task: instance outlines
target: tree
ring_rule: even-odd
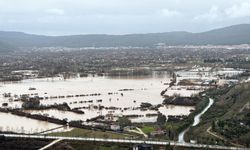
[[[216,128],[216,124],[214,120],[212,122],[212,129],[214,132]]]
[[[173,149],[170,144],[169,142],[168,144],[166,144],[165,150],[173,150]]]
[[[140,107],[143,108],[147,108],[152,107],[152,104],[148,103],[143,103],[145,102],[141,103]]]
[[[39,108],[40,104],[40,102],[38,98],[32,98],[23,102],[22,107],[26,109]]]
[[[130,120],[126,117],[119,117],[118,121],[118,125],[119,124],[121,128],[123,128],[127,126],[131,126],[132,124]]]
[[[2,106],[7,107],[8,105],[8,103],[2,103]]]
[[[157,122],[158,125],[164,125],[166,121],[166,116],[161,113],[158,113]]]

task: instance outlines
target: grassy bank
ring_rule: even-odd
[[[127,138],[136,137],[137,135],[130,134],[118,133],[107,131],[106,132],[100,131],[90,130],[86,129],[74,128],[73,130],[65,132],[52,133],[48,135],[56,136],[60,136],[73,137],[83,137],[100,138],[107,138],[122,139]]]

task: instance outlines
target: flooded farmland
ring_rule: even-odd
[[[14,108],[21,108],[23,102],[19,101],[15,101],[15,97],[25,94],[42,97],[40,104],[45,106],[67,103],[71,109],[77,108],[85,114],[79,114],[72,112],[58,110],[54,109],[40,110],[27,110],[26,112],[33,114],[38,114],[60,119],[65,119],[69,121],[78,120],[86,121],[88,119],[102,115],[112,114],[117,117],[123,115],[132,116],[136,114],[138,116],[130,118],[132,122],[155,122],[157,117],[157,111],[153,110],[146,110],[146,111],[138,109],[142,103],[149,103],[153,105],[162,104],[164,99],[160,94],[160,92],[169,87],[170,78],[168,74],[159,75],[139,77],[128,77],[124,78],[118,77],[97,77],[73,78],[65,80],[61,77],[52,78],[34,79],[25,80],[18,82],[1,83],[0,88],[1,92],[0,103],[8,103],[7,107]],[[187,115],[195,108],[191,106],[160,106],[159,111],[165,115]],[[173,89],[168,91],[169,95],[178,94],[184,94],[185,96],[189,96],[200,91],[196,91],[181,89],[182,90]],[[11,97],[6,98],[2,94],[5,93],[11,93]],[[99,110],[100,105],[106,108],[116,108],[112,110],[108,109]],[[45,123],[41,123],[41,127],[43,127]],[[8,127],[8,124],[4,125]]]
[[[156,122],[158,112],[166,116],[187,116],[196,108],[193,106],[186,106],[169,104],[167,105],[162,105],[165,96],[174,96],[178,95],[182,97],[189,97],[199,93],[209,87],[203,85],[214,80],[221,81],[217,76],[223,74],[228,76],[241,73],[241,71],[226,69],[219,71],[210,71],[209,68],[203,68],[201,69],[192,69],[188,71],[181,71],[177,72],[176,84],[173,86],[169,86],[173,80],[172,76],[165,72],[163,73],[153,73],[152,76],[136,76],[116,77],[102,76],[77,77],[66,79],[66,80],[61,76],[53,78],[30,79],[17,82],[4,82],[0,83],[0,103],[2,108],[21,109],[23,102],[19,100],[22,95],[27,95],[30,97],[38,97],[40,101],[40,105],[46,107],[47,109],[29,109],[23,110],[23,112],[34,115],[39,115],[66,121],[76,121],[80,120],[84,122],[100,116],[104,116],[104,120],[110,120],[114,121],[119,117],[124,116],[128,117],[131,121],[136,123],[151,122]],[[50,108],[48,107],[62,105],[66,104],[69,110],[76,110],[78,111],[59,110],[54,107]],[[144,109],[140,106],[144,103],[158,107],[155,109]],[[44,127],[44,122],[39,123],[35,120],[38,130],[42,130]],[[14,125],[10,123],[1,123],[2,129],[6,129],[7,126]],[[2,117],[7,117],[10,115],[6,113],[1,113]],[[20,116],[13,116],[13,121]],[[160,93],[165,90],[164,96]],[[3,95],[7,93],[8,97]],[[10,129],[15,129],[15,127],[11,127]],[[45,126],[46,129],[51,127]]]
[[[46,131],[52,129],[58,128],[57,130],[58,131],[65,131],[68,129],[63,128],[59,128],[60,126],[60,125],[55,124],[47,122],[41,121],[36,120],[18,116],[10,114],[11,113],[2,113],[0,112],[1,123],[0,124],[0,131],[6,131],[20,133],[37,133]]]
[[[241,71],[231,69],[211,70],[211,68],[199,68],[186,71],[185,70],[176,72],[176,76],[175,78],[167,72],[156,72],[149,76],[125,76],[120,77],[100,76],[77,77],[66,79],[61,76],[51,78],[29,79],[18,82],[4,82],[0,83],[0,103],[3,108],[9,108],[12,110],[23,108],[23,101],[19,99],[24,95],[30,98],[39,98],[39,105],[43,107],[43,109],[29,109],[21,110],[23,113],[47,117],[47,118],[58,119],[65,122],[77,121],[81,121],[87,124],[91,120],[103,116],[103,121],[115,121],[122,116],[128,117],[133,123],[156,122],[158,112],[166,116],[178,116],[180,117],[187,116],[195,109],[194,105],[187,105],[163,104],[164,99],[168,97],[191,97],[209,88],[211,84],[216,83],[220,86],[221,82],[226,83],[234,82],[234,80],[230,80],[220,79],[220,76],[233,76],[242,73]],[[30,119],[24,122],[34,121],[38,130],[53,128],[53,124],[50,126],[44,126],[47,122]],[[9,130],[18,128],[20,125],[11,123],[11,121],[1,125],[4,130],[9,126],[13,126]],[[11,114],[1,113],[2,118],[7,117]],[[19,116],[12,115],[14,123]],[[143,108],[142,104],[153,107]],[[29,123],[22,125],[31,127],[32,128]],[[57,108],[63,106],[65,107],[60,109]],[[172,84],[173,80],[177,83]],[[26,131],[30,130],[32,129],[26,129]]]

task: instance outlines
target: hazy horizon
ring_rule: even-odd
[[[48,36],[67,36],[88,35],[119,35],[117,36],[122,35],[120,36],[124,35],[141,34],[152,34],[163,33],[180,32],[195,33],[199,33],[208,32],[210,31],[219,29],[233,26],[242,25],[250,25],[250,23],[244,23],[240,24],[234,24],[227,26],[222,27],[214,28],[211,29],[198,32],[194,32],[181,30],[161,32],[152,32],[136,33],[132,33],[116,34],[100,33],[91,33],[85,34],[83,33],[69,34],[56,35],[42,34],[32,33],[20,31],[2,30],[0,30],[0,32],[12,32],[21,33],[33,35]]]

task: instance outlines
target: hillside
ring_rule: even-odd
[[[18,47],[51,47],[55,46],[68,47],[88,47],[92,46],[101,47],[124,46],[153,46],[158,43],[164,43],[168,45],[187,45],[185,44],[194,45],[202,45],[207,44],[218,45],[222,45],[229,44],[227,45],[240,44],[250,44],[250,24],[241,24],[209,31],[200,33],[180,32],[153,33],[145,34],[139,34],[117,35],[106,35],[102,34],[100,35],[96,34],[90,35],[83,35],[61,36],[48,36],[36,35],[28,34],[20,32],[10,32],[0,31],[0,41],[4,42],[4,43]]]
[[[187,134],[187,139],[194,139],[200,142],[210,144],[214,144],[218,143],[222,144],[241,145],[249,147],[250,145],[250,83],[241,83],[241,84],[231,87],[215,90],[209,92],[210,97],[214,97],[215,102],[213,106],[206,112],[201,123],[198,127],[193,127]]]
[[[13,46],[0,41],[0,53],[13,52],[11,51],[17,50],[17,48]]]

